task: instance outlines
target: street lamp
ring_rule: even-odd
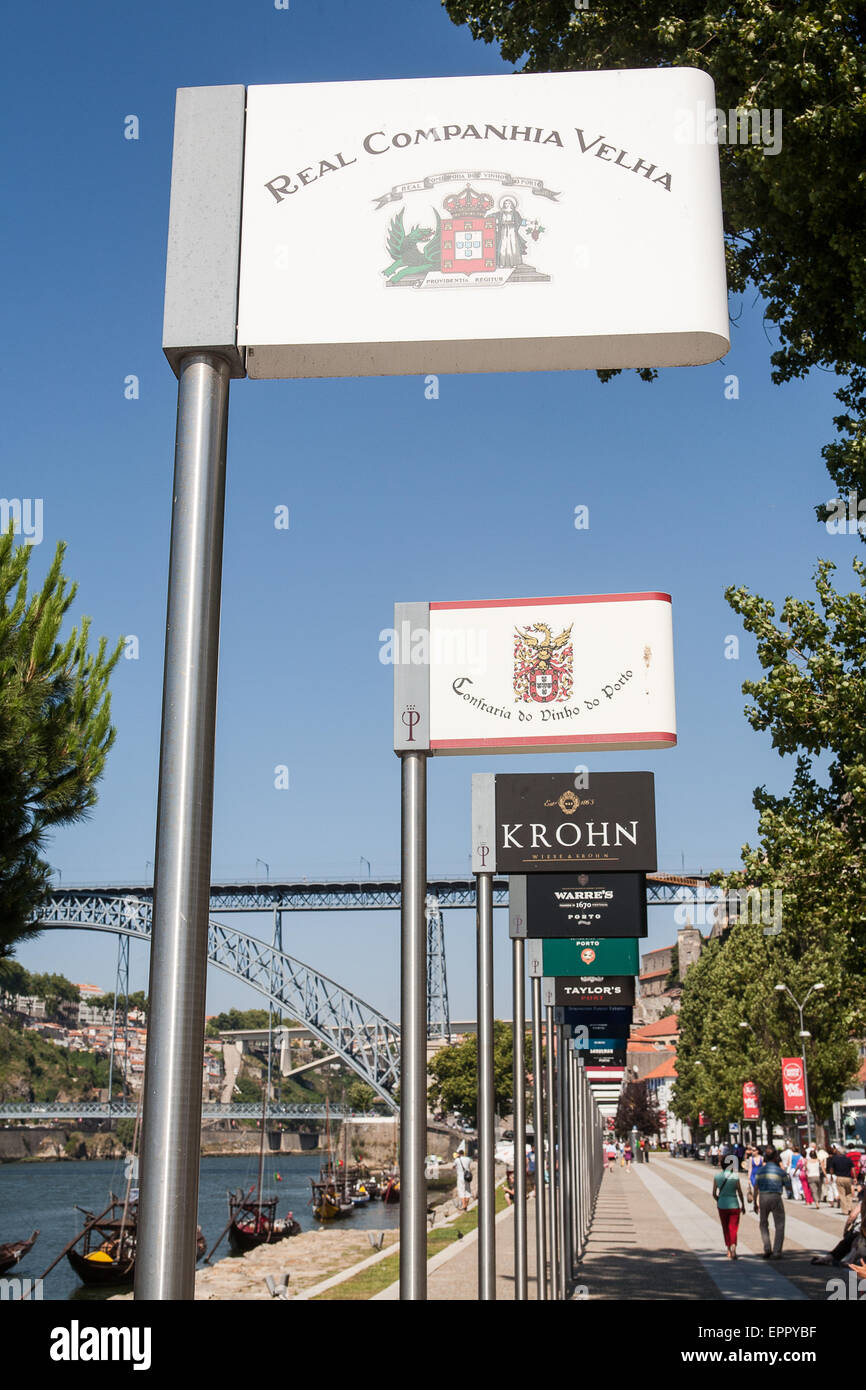
[[[266,870],[266,879],[269,879],[269,864],[265,861],[257,857],[256,862],[257,865],[261,864]]]
[[[811,1037],[811,1033],[804,1028],[804,1008],[812,992],[822,991],[825,987],[823,982],[816,982],[807,992],[802,1002],[799,1002],[787,986],[783,983],[777,983],[774,988],[778,992],[787,993],[797,1008],[799,1013],[800,1028],[799,1035],[802,1040],[802,1049],[801,1053],[803,1066],[804,1087],[806,1107],[808,1143],[812,1146],[812,1127],[808,1083],[805,1044],[805,1039]]]

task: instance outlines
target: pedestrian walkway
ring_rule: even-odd
[[[603,1175],[587,1247],[578,1266],[573,1301],[613,1300],[680,1301],[822,1301],[828,1298],[828,1284],[840,1271],[811,1265],[811,1255],[831,1250],[842,1233],[840,1214],[785,1202],[786,1230],[783,1259],[764,1261],[757,1217],[748,1209],[740,1224],[739,1259],[728,1259],[712,1190],[713,1167],[654,1154],[649,1164],[636,1163],[627,1168],[616,1167]],[[428,1299],[432,1301],[477,1301],[477,1235],[474,1231],[428,1263]],[[513,1211],[509,1208],[496,1218],[496,1301],[514,1301]],[[535,1200],[528,1203],[529,1300],[537,1299],[535,1248]],[[399,1298],[397,1283],[375,1297],[386,1300]]]
[[[478,1243],[476,1230],[428,1261],[428,1301],[478,1301]],[[495,1228],[496,1244],[496,1301],[514,1301],[514,1213],[511,1207],[497,1215]],[[529,1299],[535,1299],[536,1291],[534,1252],[535,1230],[535,1199],[528,1201],[527,1218],[530,1259]],[[399,1284],[395,1284],[374,1296],[381,1300],[396,1300],[399,1296]]]

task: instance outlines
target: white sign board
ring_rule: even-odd
[[[647,593],[397,605],[394,628],[382,656],[395,664],[395,750],[426,750],[439,754],[574,750],[659,749],[676,745],[671,598],[666,593]]]
[[[710,76],[686,67],[664,69],[257,86],[247,92],[238,330],[249,376],[259,378],[690,365],[718,360],[729,348],[717,145],[694,135],[700,112],[716,108]]]

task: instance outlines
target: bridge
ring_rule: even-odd
[[[208,963],[259,991],[271,1007],[305,1024],[312,1034],[362,1078],[391,1109],[398,1109],[393,1092],[399,1081],[399,1028],[379,1011],[315,969],[293,958],[282,949],[282,912],[400,909],[402,889],[398,878],[354,882],[290,880],[272,882],[237,881],[212,884],[209,910],[222,914],[267,913],[273,917],[273,944],[211,918],[208,930]],[[104,931],[118,936],[118,994],[128,994],[128,943],[130,939],[151,940],[153,887],[144,883],[71,887],[51,895],[34,924],[41,929],[71,928]],[[442,909],[475,909],[475,877],[430,879],[427,888],[428,957],[428,1025],[435,1005],[438,1033],[449,1036]],[[650,907],[707,902],[708,881],[701,875],[647,875],[647,902]],[[497,876],[493,885],[493,907],[508,907],[508,877]]]
[[[136,1118],[138,1111],[137,1102],[114,1099],[111,1103],[86,1101],[60,1102],[0,1102],[0,1121],[26,1121]],[[323,1106],[272,1102],[267,1105],[266,1116],[271,1119],[301,1119],[323,1121],[329,1116],[335,1119],[370,1119],[369,1115],[363,1115],[341,1105]],[[261,1120],[263,1104],[256,1102],[243,1102],[227,1104],[204,1102],[202,1108],[202,1119]]]

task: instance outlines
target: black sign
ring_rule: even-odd
[[[570,1026],[574,1030],[581,1028],[587,1028],[590,1038],[601,1037],[620,1038],[629,1036],[633,1014],[632,1008],[626,1007],[598,1008],[558,1007],[554,1009],[554,1022]]]
[[[646,878],[642,873],[581,873],[577,874],[526,874],[526,933],[512,931],[512,935],[526,935],[532,938],[635,938],[647,936]]]
[[[635,982],[633,976],[614,976],[598,977],[565,976],[561,977],[544,977],[542,984],[544,1004],[602,1008],[635,1004]]]
[[[653,773],[589,773],[585,774],[508,774],[495,776],[495,869],[501,872],[524,873],[575,871],[654,871],[657,866]]]
[[[606,1066],[622,1066],[626,1066],[627,1050],[619,1041],[619,1045],[596,1043],[590,1046],[580,1045],[576,1039],[573,1044],[574,1048],[583,1059],[587,1067]]]

